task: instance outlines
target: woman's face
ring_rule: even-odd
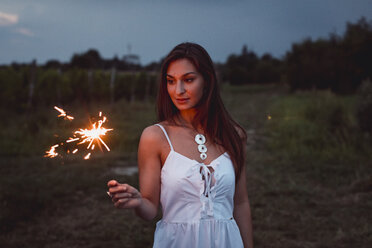
[[[202,75],[198,72],[193,64],[187,59],[180,59],[174,61],[169,64],[166,77],[167,81],[167,90],[170,97],[175,106],[181,111],[191,109],[195,107],[199,102],[203,94],[204,82]]]

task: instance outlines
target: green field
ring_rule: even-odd
[[[304,92],[289,94],[285,85],[245,86],[235,87],[223,85],[223,97],[226,105],[232,115],[248,132],[247,186],[252,210],[255,247],[372,247],[372,146],[371,137],[360,133],[355,118],[356,96],[340,97],[328,92]],[[87,106],[72,105],[65,108],[74,116],[80,116],[74,122],[68,123],[56,118],[56,111],[52,108],[38,109],[25,114],[8,113],[4,109],[1,115],[7,117],[0,125],[0,247],[151,247],[155,225],[161,214],[153,222],[146,222],[138,218],[129,210],[116,210],[106,194],[108,180],[112,179],[138,186],[138,174],[130,176],[120,173],[123,168],[136,166],[136,151],[140,135],[143,128],[156,122],[154,102],[129,102],[122,100],[113,105]],[[102,110],[109,120],[106,126],[114,129],[106,139],[112,152],[98,152],[89,160],[84,160],[79,156],[68,156],[53,159],[43,158],[44,152],[55,140],[54,134],[66,135],[87,121],[88,113],[94,115]]]

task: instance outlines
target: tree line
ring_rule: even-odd
[[[289,84],[291,91],[314,89],[329,89],[336,93],[343,94],[347,94],[354,93],[362,81],[372,77],[372,68],[371,64],[372,54],[372,22],[362,17],[357,23],[347,23],[345,35],[341,36],[333,33],[329,35],[328,39],[324,39],[313,40],[310,38],[306,39],[301,42],[293,44],[291,48],[282,59],[273,58],[270,54],[265,54],[259,58],[253,51],[249,51],[245,45],[243,48],[241,54],[229,56],[226,63],[223,67],[223,78],[231,83],[236,85],[256,83],[263,83],[284,82]]]
[[[343,94],[354,93],[364,80],[372,78],[372,68],[371,64],[372,54],[372,21],[368,22],[365,18],[361,18],[357,23],[347,23],[346,31],[344,35],[330,34],[329,39],[319,39],[315,41],[307,39],[300,43],[292,45],[292,49],[287,53],[285,58],[287,79],[292,91],[299,89],[331,89],[333,92]]]
[[[21,110],[40,105],[50,105],[55,103],[66,104],[76,101],[88,103],[94,101],[114,102],[123,98],[129,101],[148,99],[156,95],[158,73],[162,60],[142,66],[137,55],[129,54],[120,59],[116,56],[111,59],[103,59],[96,49],[92,49],[80,54],[74,54],[69,62],[63,63],[56,60],[51,60],[42,65],[38,65],[35,60],[32,64],[13,63],[9,65],[0,66],[0,105]],[[372,70],[370,60],[372,56],[372,22],[362,18],[355,23],[347,23],[344,35],[330,34],[328,38],[313,40],[309,38],[293,45],[283,58],[275,58],[268,53],[259,56],[244,45],[240,54],[233,54],[229,56],[225,63],[215,65],[222,82],[234,85],[276,83],[287,83],[292,91],[314,89],[329,89],[336,93],[343,94],[350,94],[356,91],[363,80],[371,78]]]
[[[44,69],[33,65],[17,69],[10,67],[4,68],[0,70],[0,97],[1,106],[21,112],[26,111],[33,107],[59,105],[68,105],[76,102],[89,104],[93,102],[98,103],[113,103],[121,99],[125,99],[129,102],[137,100],[149,100],[155,97],[157,85],[157,75],[151,72],[141,71],[136,72],[132,71],[117,71],[114,67],[110,70],[86,69],[75,68],[65,71],[58,69]]]

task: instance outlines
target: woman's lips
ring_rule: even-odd
[[[176,99],[177,103],[182,104],[186,103],[189,99],[190,98],[178,98]]]

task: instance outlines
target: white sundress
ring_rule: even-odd
[[[239,229],[233,217],[233,200],[235,189],[235,177],[234,168],[230,158],[226,152],[211,162],[208,166],[195,160],[189,158],[175,151],[165,129],[159,124],[155,124],[161,128],[167,139],[171,149],[161,170],[161,187],[160,200],[163,216],[161,220],[157,222],[155,231],[153,248],[242,248],[243,244]],[[208,170],[210,166],[214,170]]]

